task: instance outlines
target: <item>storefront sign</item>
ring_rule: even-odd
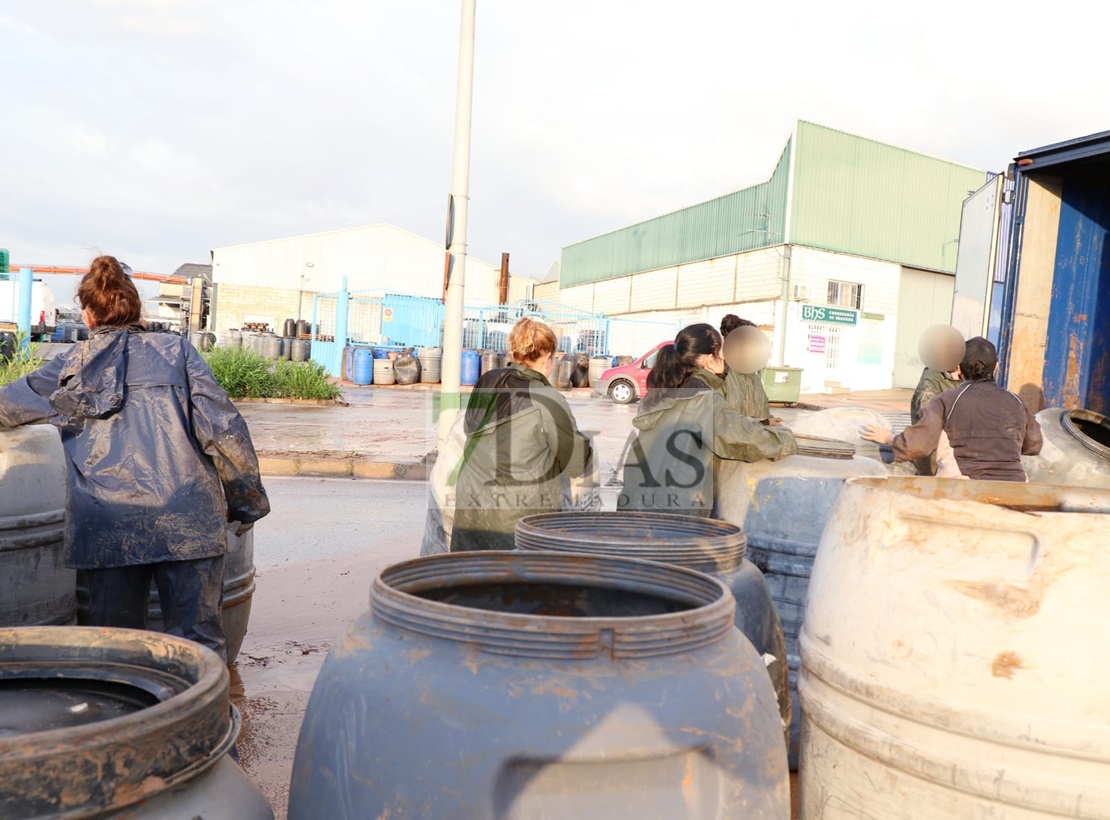
[[[802,321],[853,326],[858,323],[858,312],[851,309],[803,304],[802,309]]]

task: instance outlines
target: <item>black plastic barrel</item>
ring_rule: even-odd
[[[740,527],[712,519],[664,513],[638,512],[563,512],[533,515],[522,519],[516,526],[515,544],[519,550],[565,552],[633,558],[670,564],[702,572],[716,577],[728,586],[736,601],[736,626],[750,641],[764,659],[778,700],[780,715],[785,726],[789,726],[791,714],[787,657],[783,630],[764,575],[745,555],[747,540]]]
[[[411,385],[420,381],[420,362],[414,353],[412,348],[407,348],[399,352],[394,362],[395,383],[402,385]]]
[[[576,359],[574,355],[566,354],[557,357],[554,369],[554,381],[556,388],[562,390],[569,389],[572,385],[572,378],[576,365]]]
[[[297,336],[297,320],[289,318],[284,321],[282,336],[288,338]]]
[[[298,320],[296,323],[296,337],[305,338],[311,335],[311,323],[306,320]]]
[[[0,817],[238,818],[260,820],[274,816],[265,798],[227,754],[239,734],[238,716],[229,708],[229,673],[215,653],[187,640],[144,631],[72,627],[0,628]]]
[[[589,386],[589,366],[590,360],[588,355],[584,354],[577,354],[571,357],[574,363],[570,373],[569,379],[571,386],[576,388]]]
[[[788,768],[775,694],[758,653],[734,627],[735,604],[728,588],[714,578],[679,567],[603,556],[494,551],[445,554],[412,560],[387,568],[371,585],[371,607],[332,648],[313,689],[296,750],[289,805],[289,819],[393,817],[521,818],[711,817],[784,818],[789,816]]]

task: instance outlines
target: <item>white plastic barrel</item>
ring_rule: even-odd
[[[948,820],[952,818],[1110,818],[1110,642],[1105,638],[1110,611],[1110,491],[1018,483],[922,478],[861,478],[848,481],[828,521],[812,573],[800,646],[803,666],[798,685],[803,709],[800,792],[802,818],[880,818],[884,820]]]
[[[378,385],[391,385],[396,383],[396,379],[393,359],[383,359],[375,358],[373,361],[373,384]]]

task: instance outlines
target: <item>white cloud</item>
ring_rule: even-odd
[[[754,5],[722,0],[568,0],[547,6],[515,0],[478,0],[470,237],[473,253],[491,260],[507,249],[521,273],[545,272],[564,244],[766,179],[797,117],[985,168],[1002,169],[1017,151],[1103,129],[1110,99],[1099,65],[1102,30],[1075,24],[1085,6],[1063,0],[1037,19],[1035,42],[1011,36],[1014,5],[946,0],[912,5],[866,0]],[[449,185],[458,39],[458,3],[433,0],[387,3],[275,0],[106,0],[10,1],[0,22],[9,103],[0,148],[20,161],[0,166],[0,184],[14,195],[0,202],[0,220],[45,263],[78,264],[88,260],[73,250],[97,243],[147,267],[171,270],[184,260],[203,260],[212,246],[385,220],[436,238],[441,233]]]

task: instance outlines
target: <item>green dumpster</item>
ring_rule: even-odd
[[[802,369],[782,366],[768,366],[763,371],[762,378],[765,391],[770,402],[794,404],[799,401],[801,386],[801,377]]]

